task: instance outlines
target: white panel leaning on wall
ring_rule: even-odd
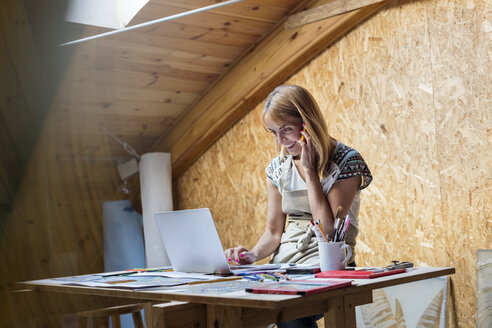
[[[357,328],[363,328],[404,327],[435,327],[446,328],[446,322],[447,277],[439,277],[431,279],[409,283],[397,286],[374,290],[373,293],[373,303],[357,307],[356,310]]]
[[[492,250],[477,250],[477,257],[476,269],[477,273],[477,289],[476,294],[477,300],[476,323],[476,328],[487,328],[492,327]]]

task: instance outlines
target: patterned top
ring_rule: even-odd
[[[361,176],[361,184],[357,190],[361,190],[367,187],[372,180],[372,175],[366,163],[358,151],[343,144],[337,141],[336,147],[327,171],[327,177],[321,181],[324,193],[327,194],[333,184],[341,180],[356,176]],[[279,188],[279,181],[282,174],[283,164],[287,156],[282,159],[280,155],[271,160],[265,171],[267,176],[276,187]]]

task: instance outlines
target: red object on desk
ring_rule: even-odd
[[[279,282],[262,284],[262,285],[245,289],[246,292],[262,294],[281,294],[304,295],[308,295],[329,290],[352,286],[352,281],[327,281],[305,280],[290,280]]]
[[[315,275],[316,278],[332,278],[355,279],[369,279],[374,278],[406,272],[406,269],[397,269],[379,272],[363,270],[351,270],[329,271],[323,271]]]

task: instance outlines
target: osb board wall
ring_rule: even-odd
[[[484,1],[440,1],[436,2],[418,1],[401,1],[388,6],[335,44],[289,79],[286,83],[303,85],[312,92],[322,108],[331,133],[335,138],[358,149],[369,164],[374,177],[372,184],[362,194],[357,262],[359,266],[386,265],[392,260],[413,261],[416,266],[455,266],[457,272],[452,278],[455,313],[449,313],[451,326],[474,327],[476,278],[474,270],[477,249],[492,248],[490,206],[492,181],[488,151],[490,147],[491,105],[490,100],[492,95],[490,57],[492,33],[492,5]],[[225,248],[240,244],[251,248],[265,227],[266,205],[266,180],[264,169],[277,151],[271,136],[261,128],[259,121],[261,104],[237,124],[191,167],[177,182],[179,208],[210,207]]]

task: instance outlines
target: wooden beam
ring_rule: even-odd
[[[283,82],[299,68],[362,21],[382,7],[386,2],[382,2],[312,24],[303,26],[292,30],[285,30],[283,24],[279,24],[272,32],[253,48],[225,75],[204,94],[173,128],[168,135],[161,137],[151,150],[171,152],[173,176],[175,178],[181,176],[199,157],[235,123],[267,96],[272,89]],[[327,2],[319,0],[307,8],[313,8]]]
[[[294,14],[288,17],[284,25],[286,29],[292,29],[300,26],[318,21],[355,10],[373,4],[382,2],[384,0],[336,0],[326,4]]]

